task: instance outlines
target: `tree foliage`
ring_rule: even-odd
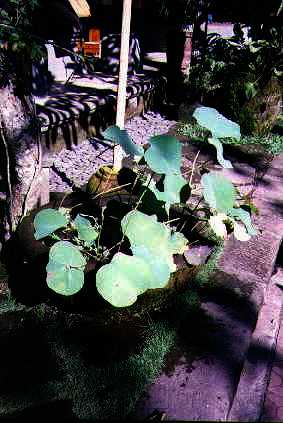
[[[0,46],[2,49],[9,50],[19,53],[28,54],[33,59],[37,58],[40,51],[38,47],[38,44],[34,39],[31,32],[32,28],[32,22],[31,17],[33,12],[38,5],[38,0],[5,0],[5,7],[2,7],[0,2],[0,14],[1,18],[0,27]]]
[[[8,80],[12,80],[15,87],[21,92],[26,95],[30,93],[30,82],[31,62],[42,58],[43,52],[40,41],[33,35],[32,26],[32,15],[34,11],[38,6],[38,0],[5,0],[5,2],[0,2],[0,86],[6,85]]]

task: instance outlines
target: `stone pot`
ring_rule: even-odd
[[[106,196],[108,191],[114,188],[119,186],[118,177],[119,169],[115,169],[112,165],[106,165],[99,167],[97,171],[91,176],[87,184],[86,190],[87,194],[96,195],[103,193],[105,193]]]
[[[86,189],[87,194],[93,198],[99,200],[101,204],[107,203],[108,200],[114,199],[118,198],[123,201],[128,201],[129,197],[138,193],[138,189],[141,185],[141,183],[137,178],[137,174],[130,167],[123,167],[120,169],[116,169],[111,165],[103,165],[91,176],[87,184]]]
[[[176,293],[187,289],[190,282],[198,270],[197,266],[188,266],[181,256],[176,258],[177,271],[172,274],[166,288],[150,290],[139,296],[135,304],[130,307],[116,308],[107,302],[98,294],[95,284],[96,271],[103,263],[97,263],[93,258],[89,261],[85,269],[85,282],[81,291],[71,297],[65,297],[57,294],[48,288],[46,281],[46,266],[48,262],[50,245],[34,239],[34,233],[33,220],[38,211],[44,208],[54,207],[54,201],[42,207],[33,211],[23,219],[13,237],[7,245],[5,253],[9,276],[9,285],[12,295],[20,302],[32,306],[43,303],[56,307],[60,310],[81,315],[90,315],[95,321],[98,326],[116,325],[146,318],[151,314],[166,309],[174,300]],[[66,198],[62,205],[68,207],[79,204],[82,199],[70,196]],[[17,257],[17,265],[15,266],[15,257]]]

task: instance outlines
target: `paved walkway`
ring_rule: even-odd
[[[261,421],[267,422],[276,421],[283,422],[283,323],[281,317],[281,324],[277,340],[277,344],[270,376],[270,379],[266,393],[266,396],[262,414]]]

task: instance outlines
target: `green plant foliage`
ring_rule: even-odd
[[[138,156],[138,157],[142,156],[144,152],[143,148],[135,144],[132,140],[128,134],[126,130],[122,129],[122,131],[117,125],[113,125],[113,126],[108,127],[102,134],[104,138],[118,144],[122,147],[126,154],[133,156]]]
[[[125,153],[139,158],[143,157],[151,170],[159,174],[165,175],[164,190],[160,191],[156,186],[155,182],[151,181],[149,184],[145,182],[143,185],[154,193],[158,201],[165,202],[165,209],[168,215],[171,203],[172,204],[180,202],[180,192],[187,183],[185,179],[182,176],[180,171],[182,150],[181,144],[178,139],[172,136],[164,135],[160,135],[152,137],[149,139],[150,147],[145,151],[134,143],[125,130],[120,130],[120,127],[114,125],[106,129],[103,135],[106,138],[121,145]]]
[[[223,154],[223,148],[219,138],[234,138],[238,140],[240,139],[240,128],[238,124],[226,118],[222,115],[214,108],[206,107],[200,106],[202,107],[198,107],[194,110],[193,117],[196,119],[197,123],[211,132],[212,136],[208,138],[208,142],[216,148],[217,154],[217,159],[219,163],[225,168],[231,168],[233,167],[230,161],[224,159]]]
[[[77,293],[82,287],[84,283],[84,268],[86,264],[86,260],[85,259],[77,247],[68,241],[59,241],[52,246],[49,253],[49,262],[46,267],[47,273],[47,283],[49,287],[57,293],[67,296]]]
[[[84,272],[79,269],[72,269],[74,268],[66,269],[65,268],[61,270],[58,270],[54,273],[49,272],[47,275],[47,283],[48,287],[57,293],[62,295],[69,296],[76,294],[83,287],[84,281]]]
[[[60,241],[52,246],[49,253],[49,257],[53,262],[67,266],[82,268],[87,264],[85,259],[79,250],[75,245],[68,241]]]
[[[165,209],[168,216],[169,212],[169,209],[172,204],[180,203],[180,194],[183,187],[188,184],[181,174],[166,174],[164,180],[164,191],[159,191],[153,181],[149,184],[148,188],[150,188],[155,195],[158,201],[162,201],[165,202]]]
[[[84,241],[86,245],[92,245],[98,237],[99,234],[91,224],[89,220],[81,215],[82,214],[78,214],[72,223],[72,224],[77,231],[78,233],[78,238],[83,241]]]
[[[32,60],[41,59],[43,54],[42,46],[37,38],[34,37],[32,33],[33,32],[32,21],[31,17],[34,11],[38,8],[39,2],[36,0],[5,0],[0,7],[0,49],[6,50],[17,55],[23,55],[26,59],[31,58]]]
[[[231,168],[233,167],[230,161],[229,160],[225,160],[223,156],[223,148],[222,144],[218,138],[208,138],[208,142],[216,148],[217,154],[217,160],[220,165],[224,168]]]
[[[131,248],[134,256],[139,257],[149,267],[150,271],[150,276],[147,282],[147,288],[150,289],[164,288],[167,284],[169,280],[171,272],[175,271],[176,267],[173,261],[172,254],[171,252],[165,251],[165,248],[161,249],[159,255],[155,254],[150,248],[143,246],[135,246]]]
[[[147,163],[152,170],[157,173],[162,174],[179,174],[180,172],[181,161],[182,149],[181,145],[178,139],[172,136],[166,135],[158,135],[150,138],[149,142],[150,146],[145,153],[144,157]]]
[[[243,241],[249,240],[251,236],[258,234],[251,222],[251,218],[249,212],[241,208],[235,208],[236,191],[232,183],[228,179],[221,175],[211,171],[211,173],[203,175],[201,181],[204,191],[204,198],[217,215],[210,216],[209,223],[210,225],[217,235],[223,238],[226,238],[227,234],[225,223],[231,223],[233,226],[235,236],[238,240]],[[234,218],[241,221],[245,226],[242,226],[235,222]]]
[[[234,138],[226,138],[221,140],[223,144],[259,144],[263,146],[266,151],[271,153],[275,155],[279,154],[283,152],[283,136],[279,134],[275,133],[271,133],[267,135],[250,135],[246,136],[244,135],[238,140]],[[200,127],[197,123],[193,124],[185,122],[181,122],[177,129],[177,134],[184,135],[190,138],[190,142],[197,144],[208,138],[204,129],[201,132]],[[283,127],[283,123],[280,124],[280,118],[276,124],[276,129],[279,129],[280,125]]]
[[[265,150],[270,153],[275,155],[279,154],[283,152],[283,136],[281,135],[274,134],[270,134],[265,136],[260,135],[246,136],[240,137],[242,138],[238,141],[233,140],[235,139],[228,139],[230,138],[225,139],[225,143],[230,144],[241,144],[245,145],[250,144],[258,144],[262,145]]]
[[[130,256],[120,253],[115,254],[110,263],[101,267],[97,272],[96,281],[97,290],[104,299],[116,307],[124,307],[132,305],[136,300],[138,295],[144,292],[148,289],[148,283],[151,277],[152,277],[149,266],[141,258],[134,256]]]
[[[192,123],[187,121],[185,119],[177,123],[176,132],[177,134],[186,136],[190,139],[190,143],[192,141],[198,141],[200,142],[205,140],[209,137],[210,133],[208,130],[202,127],[195,122]]]
[[[123,234],[127,236],[131,243],[131,247],[143,245],[151,249],[157,248],[165,242],[169,238],[170,234],[170,230],[164,223],[157,222],[157,218],[155,215],[151,216],[148,216],[138,211],[135,210],[130,212],[122,219],[121,224]]]
[[[133,256],[129,256],[119,253],[115,254],[111,262],[98,270],[96,281],[98,292],[109,302],[114,306],[119,307],[131,306],[136,301],[137,296],[149,289],[164,288],[167,284],[169,280],[171,272],[175,271],[176,267],[173,260],[173,254],[182,253],[186,245],[187,241],[183,235],[176,233],[171,236],[171,230],[164,224],[157,222],[156,216],[149,216],[135,210],[128,213],[122,220],[121,225],[124,236],[127,236],[131,244]]]
[[[247,100],[249,100],[254,97],[255,97],[258,91],[258,88],[257,88],[255,83],[249,81],[244,84],[244,89]]]
[[[233,209],[229,211],[229,215],[239,220],[244,224],[249,235],[253,236],[257,234],[257,232],[253,225],[252,226],[251,218],[249,212],[245,210],[242,208],[233,208]]]
[[[233,208],[236,198],[236,191],[232,183],[226,178],[222,175],[215,172],[211,172],[203,175],[201,179],[201,184],[203,188],[203,192],[204,198],[211,208],[215,210],[219,213],[226,213]]]
[[[150,255],[157,256],[159,260],[162,260],[167,263],[171,272],[177,270],[173,260],[172,254],[183,253],[187,240],[180,234],[178,239],[179,241],[178,245],[179,249],[176,253],[176,234],[172,239],[171,229],[164,224],[157,221],[156,215],[148,216],[138,211],[135,210],[130,212],[122,219],[121,224],[123,233],[130,241],[132,250],[134,254],[138,254],[140,256],[146,256],[146,260],[148,260]]]
[[[50,235],[58,229],[64,227],[68,224],[68,219],[62,214],[57,210],[49,208],[41,210],[35,217],[34,220],[35,235],[34,233],[35,240],[39,240]]]
[[[181,174],[180,170],[182,153],[182,148],[178,139],[174,137],[165,135],[151,137],[149,141],[150,146],[145,153],[144,157],[146,162],[154,172],[165,175],[164,180],[164,190],[160,191],[156,186],[156,185],[152,180],[148,187],[156,196],[157,200],[165,202],[165,209],[168,215],[171,204],[180,203],[180,193],[182,189],[187,183]]]
[[[197,120],[198,124],[208,129],[212,134],[212,138],[227,138],[225,137],[234,138],[239,140],[241,136],[240,132],[240,128],[238,124],[226,118],[222,115],[214,108],[206,107],[201,106],[196,108],[192,116]]]
[[[187,240],[183,234],[179,232],[173,232],[172,236],[171,234],[170,244],[171,252],[174,254],[180,254],[184,253],[184,251],[187,245]]]

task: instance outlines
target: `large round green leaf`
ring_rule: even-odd
[[[98,271],[96,277],[96,282],[97,290],[104,299],[116,307],[123,307],[132,305],[136,300],[138,295],[144,292],[148,289],[148,283],[151,278],[150,270],[146,262],[137,257],[125,255],[125,254],[119,253],[115,254],[110,263],[101,267]]]
[[[99,234],[91,224],[89,220],[81,215],[82,214],[78,214],[74,220],[73,225],[77,231],[79,239],[86,242],[86,243],[91,245],[97,238]]]
[[[167,284],[169,280],[171,271],[176,270],[173,260],[172,254],[162,247],[154,251],[143,246],[136,246],[132,248],[134,256],[142,259],[144,263],[146,263],[150,270],[150,273],[148,277],[147,284],[148,289],[164,288]]]
[[[219,113],[216,109],[208,107],[201,106],[196,108],[192,116],[197,120],[198,124],[208,129],[212,134],[212,138],[227,138],[225,137],[234,138],[239,140],[241,136],[240,131],[240,126],[236,123],[228,119]]]
[[[162,174],[179,173],[180,171],[182,153],[181,152],[182,148],[180,143],[178,139],[172,136],[166,135],[160,135],[149,138],[150,147],[146,151],[144,157],[147,163],[152,170],[157,173]]]
[[[113,142],[120,145],[123,149],[127,155],[136,156],[141,156],[145,153],[142,147],[135,144],[132,140],[125,129],[121,130],[117,125],[113,125],[113,126],[108,127],[102,134],[104,138]]]
[[[61,271],[66,269],[66,265],[61,263],[58,263],[54,261],[51,259],[49,259],[49,261],[46,267],[47,274],[48,273],[53,273]]]
[[[79,269],[70,268],[54,272],[47,272],[47,284],[49,288],[53,290],[57,293],[63,295],[68,296],[72,295],[76,293],[83,287],[84,281],[84,272]]]
[[[67,266],[82,268],[86,265],[86,261],[78,248],[70,242],[66,241],[59,241],[52,246],[49,253],[49,259],[53,262]]]
[[[38,212],[34,219],[34,224],[35,232],[34,236],[36,240],[39,240],[49,235],[50,235],[58,229],[64,227],[68,224],[68,219],[62,214],[57,210],[49,208],[42,210]]]
[[[201,179],[201,183],[203,190],[204,198],[211,208],[217,210],[217,212],[221,212],[226,213],[233,208],[236,197],[236,191],[232,183],[226,178],[220,174],[215,172],[211,172],[203,175]]]
[[[139,211],[135,210],[130,212],[122,219],[121,224],[123,234],[127,236],[131,243],[131,246],[145,246],[149,248],[154,249],[158,251],[159,246],[169,241],[171,230],[163,224],[157,221],[157,215],[149,216]]]

